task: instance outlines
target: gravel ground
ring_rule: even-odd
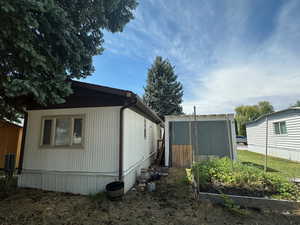
[[[286,215],[275,213],[267,212],[247,211],[241,215],[226,208],[206,202],[201,202],[194,200],[190,185],[187,184],[184,178],[184,170],[176,169],[171,169],[169,176],[161,179],[157,184],[157,191],[152,193],[133,191],[128,192],[123,200],[112,202],[106,199],[105,195],[91,196],[84,196],[41,191],[32,189],[18,189],[15,194],[0,201],[0,225],[16,225],[29,224],[36,225],[40,224],[47,225],[57,225],[64,224],[75,225],[84,224],[88,225],[99,224],[126,224],[130,225],[137,224],[141,224],[145,225],[156,224],[162,225],[169,224],[188,225],[197,224],[232,225],[236,224],[255,225],[271,225],[300,224],[300,211]]]

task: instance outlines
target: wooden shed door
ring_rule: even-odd
[[[172,165],[173,167],[184,168],[190,168],[192,164],[192,145],[172,145]]]

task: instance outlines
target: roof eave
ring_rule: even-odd
[[[278,114],[289,111],[300,111],[300,107],[292,107],[290,108],[278,111],[271,113],[265,114],[261,116],[256,119],[246,123],[246,126],[250,124],[251,124],[255,123],[264,118],[268,116],[272,116],[273,115]]]

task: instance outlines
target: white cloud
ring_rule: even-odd
[[[184,83],[185,93],[183,108],[185,112],[192,113],[193,105],[197,105],[197,113],[222,113],[233,112],[235,107],[241,104],[254,104],[261,100],[268,100],[272,102],[276,109],[286,108],[300,97],[300,47],[299,43],[300,37],[300,1],[286,1],[277,15],[273,15],[274,24],[273,30],[269,27],[261,27],[251,33],[250,25],[256,14],[252,0],[246,1],[214,1],[210,0],[202,1],[191,1],[183,6],[181,0],[157,1],[141,1],[134,20],[127,26],[124,33],[111,35],[107,34],[106,42],[107,50],[124,56],[142,58],[151,63],[155,55],[161,55],[170,59],[176,66],[180,81]],[[257,41],[251,40],[260,32],[265,29],[271,29],[270,33],[264,35]]]
[[[296,1],[292,1],[283,8],[278,18],[276,29],[269,38],[265,42],[258,44],[256,48],[252,50],[242,45],[237,45],[233,44],[229,49],[225,46],[216,50],[216,55],[225,58],[217,67],[211,69],[204,77],[199,75],[198,82],[198,88],[193,89],[194,98],[186,101],[183,105],[186,113],[192,113],[192,105],[196,105],[198,113],[216,113],[233,112],[235,107],[242,104],[255,104],[259,101],[264,100],[269,100],[278,109],[288,107],[298,99],[300,99],[300,55],[298,42],[300,39],[300,18],[298,12],[299,6],[295,5]]]
[[[296,73],[297,68],[282,68],[274,65],[270,68],[261,65],[254,64],[250,65],[239,65],[231,67],[218,69],[211,72],[205,79],[205,81],[201,80],[203,83],[202,88],[192,90],[195,95],[195,100],[191,101],[187,101],[183,104],[185,112],[191,113],[193,104],[197,106],[197,112],[202,114],[213,113],[233,112],[235,107],[242,104],[255,104],[259,101],[264,100],[270,100],[278,108],[287,107],[291,102],[285,102],[286,99],[295,101],[300,95],[300,71]]]

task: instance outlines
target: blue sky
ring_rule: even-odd
[[[187,113],[191,113],[194,104],[197,108],[197,112],[203,114],[233,112],[235,107],[242,104],[254,104],[261,100],[269,100],[277,110],[288,107],[300,97],[300,1],[296,0],[193,0],[187,1],[177,0],[140,0],[134,19],[126,26],[123,32],[112,34],[105,31],[105,50],[103,54],[94,58],[95,73],[84,81],[130,90],[142,95],[146,80],[147,72],[154,59],[158,55],[168,58],[175,67],[179,80],[183,83],[184,89],[183,109]]]

